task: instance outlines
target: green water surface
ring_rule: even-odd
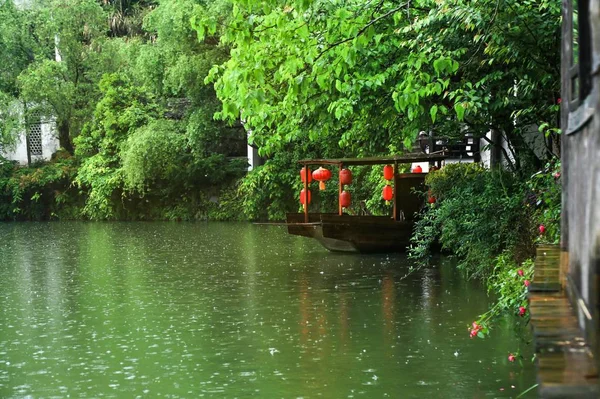
[[[467,326],[490,305],[482,286],[464,280],[447,261],[403,278],[409,265],[404,255],[354,255],[330,253],[308,238],[288,236],[284,227],[245,224],[105,223],[30,223],[26,224],[0,224],[0,398],[360,398],[475,398],[514,397],[535,383],[533,367],[526,349],[524,365],[507,362],[507,355],[521,346],[509,322],[493,331],[492,339],[469,339]]]

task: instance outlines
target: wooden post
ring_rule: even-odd
[[[397,161],[394,162],[393,181],[393,220],[396,221],[398,220],[397,216],[397,200],[396,185],[397,169],[398,165]]]
[[[562,131],[566,133],[568,129],[568,121],[570,102],[571,104],[572,79],[568,78],[572,60],[571,54],[572,50],[573,19],[572,10],[570,2],[563,0],[562,13],[563,20],[562,27],[561,66],[561,96],[562,100],[560,106],[560,127]],[[560,134],[561,148],[561,160],[560,181],[562,186],[561,195],[561,205],[562,209],[560,217],[560,229],[561,233],[560,238],[561,260],[560,267],[562,289],[566,288],[566,283],[569,272],[569,196],[568,192],[569,184],[569,140],[566,134]]]
[[[309,171],[308,164],[304,164],[305,175],[304,184],[304,218],[306,224],[309,220],[308,215],[308,197],[309,199],[308,191]]]
[[[339,206],[338,207],[339,212],[339,216],[342,216],[342,212],[341,195],[343,188],[343,186],[341,182],[340,174],[344,164],[340,163],[339,166],[338,178],[339,182],[338,202]]]

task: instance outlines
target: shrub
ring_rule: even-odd
[[[49,162],[36,164],[32,167],[20,167],[14,163],[4,160],[0,160],[0,220],[27,220],[76,219],[81,216],[82,199],[77,190],[73,188],[71,184],[77,172],[77,165],[75,159],[66,153],[60,152]]]
[[[437,200],[436,204],[431,204],[424,215],[417,223],[413,241],[414,245],[410,252],[412,257],[425,260],[433,243],[439,241],[443,250],[450,252],[458,258],[458,267],[471,277],[487,277],[494,271],[493,260],[506,250],[515,255],[515,261],[521,261],[531,256],[533,250],[531,210],[524,206],[525,185],[521,184],[515,175],[500,169],[487,169],[477,164],[469,164],[451,164],[429,174],[426,179],[426,183],[431,193]]]

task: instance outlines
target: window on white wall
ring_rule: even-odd
[[[31,156],[43,156],[42,147],[42,132],[41,121],[39,116],[33,116],[29,118],[27,125],[28,145],[28,151]]]

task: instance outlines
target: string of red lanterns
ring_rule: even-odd
[[[382,191],[382,196],[388,206],[393,197],[393,190],[390,184],[394,177],[394,170],[393,166],[389,165],[385,165],[383,169],[383,176],[386,181],[384,187]]]
[[[320,190],[325,190],[325,182],[331,179],[331,171],[322,167],[312,172],[305,166],[300,171],[301,181],[307,185],[314,180],[319,181],[319,186]],[[352,174],[350,170],[345,168],[339,170],[339,181],[341,186],[341,190],[339,196],[339,200],[341,208],[348,208],[351,204],[351,193],[343,189],[343,186],[348,185],[352,183]],[[386,182],[381,195],[388,205],[395,195],[390,181],[394,179],[395,174],[393,165],[385,165],[383,169],[383,176]],[[312,195],[310,190],[302,189],[300,195],[300,203],[305,206],[311,203],[312,199]],[[412,173],[423,173],[421,165],[417,165],[412,169]],[[436,198],[428,191],[428,203],[432,204],[436,202]],[[439,169],[433,166],[432,171]]]
[[[339,180],[341,187],[341,191],[339,195],[339,203],[342,208],[349,208],[351,204],[351,193],[345,190],[343,190],[343,186],[348,185],[352,183],[352,172],[348,169],[344,168],[339,170]]]
[[[331,179],[331,171],[322,167],[319,168],[311,173],[310,169],[303,167],[300,171],[301,181],[306,184],[310,183],[314,180],[319,181],[319,186],[320,190],[325,190],[325,182]],[[341,169],[339,173],[340,183],[342,186],[352,184],[352,172],[348,169]],[[347,208],[351,205],[351,196],[350,192],[343,190],[340,194],[339,200],[342,207]],[[310,190],[307,190],[307,195],[304,189],[302,189],[300,195],[300,204],[305,205],[310,204],[312,199]],[[308,182],[306,177],[308,174]]]
[[[319,181],[319,186],[320,190],[325,190],[325,182],[331,179],[331,171],[322,167],[312,172],[305,166],[300,170],[301,180],[306,186],[314,180]],[[351,204],[351,193],[343,189],[343,186],[351,184],[353,179],[351,170],[343,168],[339,172],[339,180],[341,187],[339,197],[339,203],[342,208],[348,208]],[[382,196],[388,206],[394,195],[394,191],[391,185],[391,180],[393,180],[395,174],[393,165],[385,165],[383,168],[383,176],[385,180],[385,185],[382,191]],[[308,189],[302,189],[300,193],[300,203],[306,207],[312,200],[312,192]],[[427,198],[428,204],[434,204],[436,200],[429,189]],[[423,169],[419,164],[412,168],[412,173],[423,173]],[[439,168],[432,166],[430,171],[438,170]]]

